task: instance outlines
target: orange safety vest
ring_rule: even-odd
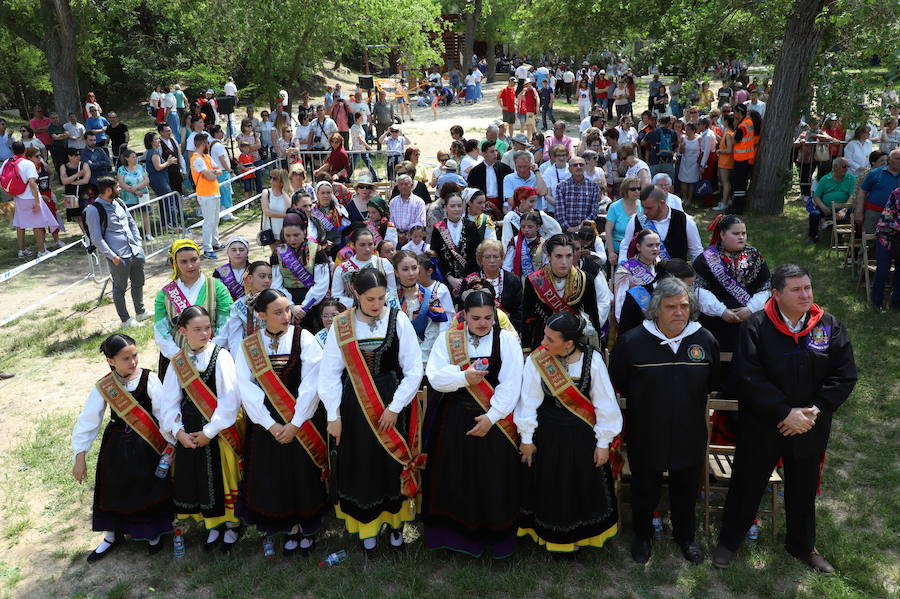
[[[743,136],[742,141],[735,141],[733,148],[734,161],[754,161],[756,152],[755,141],[756,138],[752,121],[748,116],[739,125],[738,130],[742,130]]]
[[[208,171],[213,169],[212,157],[208,154],[195,153],[191,156],[191,169],[192,179],[195,185],[196,191],[198,197],[211,197],[220,195],[219,182],[215,179],[208,179],[202,175],[202,172],[195,170],[193,163],[196,158],[202,159]]]

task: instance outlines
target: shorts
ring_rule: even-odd
[[[518,115],[520,124],[525,125],[535,125],[535,117],[534,113],[519,113]]]
[[[502,111],[502,122],[511,124],[515,124],[515,112]]]
[[[400,97],[396,99],[399,104],[404,104],[407,102],[406,98]]]

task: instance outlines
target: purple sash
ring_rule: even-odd
[[[245,291],[242,284],[236,280],[233,270],[230,266],[230,264],[225,264],[215,269],[220,274],[220,280],[224,283],[231,295],[233,300],[237,300],[245,294]]]
[[[297,279],[301,283],[308,289],[314,287],[315,279],[313,275],[299,260],[291,247],[284,245],[277,253],[282,266],[288,269]],[[310,256],[310,265],[314,265],[315,244],[311,242],[307,242]]]
[[[621,266],[626,269],[633,278],[638,281],[640,285],[644,285],[652,283],[656,276],[650,271],[637,259],[631,259],[621,264]]]
[[[710,271],[713,276],[726,291],[739,302],[741,306],[747,306],[752,296],[747,289],[729,274],[722,261],[716,246],[709,246],[703,253]]]
[[[326,214],[319,209],[318,204],[312,208],[312,216],[328,233],[339,227],[326,215]],[[341,230],[347,223],[346,219],[341,215],[339,210],[335,207],[335,212],[337,212],[341,222],[340,226]]]
[[[659,254],[661,258],[667,260],[671,258],[669,253],[664,244],[662,236],[657,229],[655,222],[642,214],[638,214],[637,217],[638,221],[642,228],[646,228],[655,232],[660,238],[660,247]],[[636,236],[639,230],[635,230],[635,234]]]

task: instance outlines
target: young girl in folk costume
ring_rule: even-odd
[[[254,261],[248,266],[244,278],[244,287],[247,292],[232,304],[229,320],[213,340],[213,343],[234,353],[240,348],[240,343],[246,337],[254,333],[261,328],[262,324],[254,310],[254,303],[259,294],[271,287],[289,296],[288,292],[280,285],[280,279],[275,286],[275,279],[272,266],[267,261]]]
[[[474,223],[464,217],[463,200],[457,193],[445,199],[446,219],[437,222],[432,232],[431,247],[437,258],[438,267],[454,297],[459,297],[463,280],[466,276],[477,269],[475,254],[478,245],[482,240]]]
[[[316,241],[307,237],[308,219],[304,213],[289,211],[284,219],[281,233],[283,242],[271,256],[270,262],[280,278],[294,305],[293,311],[296,318],[302,320],[327,295],[330,276],[327,256]]]
[[[427,362],[429,353],[439,333],[449,328],[449,319],[454,311],[452,299],[446,286],[433,281],[428,287],[419,283],[419,257],[406,250],[396,253],[392,264],[399,283],[398,296],[400,308],[410,319],[420,341],[423,362]]]
[[[373,196],[368,201],[367,217],[364,222],[366,226],[372,233],[377,245],[383,240],[393,241],[396,245],[398,241],[398,234],[395,226],[390,220],[390,213],[389,208],[384,199],[379,196]]]
[[[550,238],[545,245],[549,263],[528,277],[524,283],[523,310],[525,317],[523,336],[523,347],[534,349],[540,345],[547,320],[555,313],[565,311],[584,316],[590,325],[584,334],[595,339],[609,315],[612,297],[604,277],[598,276],[591,280],[588,274],[574,266],[574,242],[565,235],[559,234]]]
[[[535,210],[535,206],[539,197],[536,188],[528,186],[520,186],[515,189],[513,197],[508,199],[511,209],[504,217],[502,223],[501,241],[506,247],[514,242],[521,226],[521,218]],[[538,210],[541,222],[539,232],[540,236],[546,239],[555,234],[562,232],[561,224],[545,212]]]
[[[507,315],[516,331],[521,330],[522,320],[522,299],[523,291],[521,278],[501,268],[504,259],[503,248],[500,241],[496,239],[486,239],[480,243],[476,251],[476,261],[480,269],[466,278],[466,284],[482,279],[488,281],[495,293],[495,306]]]
[[[383,273],[375,269],[364,269],[355,275],[352,286],[359,306],[339,314],[335,319],[324,349],[319,371],[318,394],[326,408],[329,434],[336,438],[337,457],[331,466],[337,470],[333,482],[337,498],[336,516],[344,521],[348,532],[359,535],[367,552],[375,549],[377,537],[385,524],[391,529],[390,543],[394,548],[403,546],[402,524],[416,518],[412,501],[420,492],[420,471],[425,458],[420,452],[421,412],[415,396],[422,379],[422,364],[418,338],[408,317],[397,309],[386,306],[387,280]]]
[[[100,347],[112,371],[97,382],[76,422],[72,437],[74,457],[73,477],[80,483],[84,481],[86,470],[85,456],[100,429],[107,404],[111,407],[111,416],[104,432],[97,463],[93,505],[92,530],[107,532],[102,542],[87,558],[87,562],[94,562],[106,556],[112,548],[122,543],[122,535],[128,535],[134,540],[147,540],[149,554],[157,553],[162,547],[160,536],[172,532],[171,484],[168,475],[161,479],[154,474],[162,454],[171,450],[172,439],[159,428],[162,384],[153,372],[138,367],[136,342],[127,335],[115,334],[106,338]]]
[[[461,195],[465,203],[466,218],[474,223],[482,240],[493,239],[497,239],[497,234],[495,225],[493,220],[485,211],[487,204],[486,196],[480,189],[468,187],[462,190]]]
[[[517,233],[507,246],[503,269],[523,279],[542,267],[546,260],[544,249],[544,240],[539,233],[543,219],[539,211],[531,211],[523,216],[520,221],[520,226]]]
[[[201,272],[200,248],[193,240],[181,239],[174,242],[169,252],[169,260],[173,267],[173,280],[163,287],[156,296],[154,312],[154,338],[160,350],[159,369],[160,376],[164,377],[170,360],[179,350],[185,347],[185,341],[176,324],[180,314],[189,306],[200,305],[213,317],[213,335],[217,334],[227,323],[232,303],[231,294],[223,282]]]
[[[559,312],[548,319],[541,347],[530,354],[524,366],[521,397],[515,411],[515,420],[521,439],[522,462],[528,466],[525,476],[522,523],[518,536],[528,536],[551,552],[571,553],[582,547],[600,547],[617,532],[617,507],[610,464],[610,444],[622,428],[622,416],[601,354],[579,341],[587,322],[571,312]]]
[[[622,308],[627,292],[633,287],[646,285],[653,282],[656,277],[656,265],[659,259],[660,251],[660,236],[651,229],[642,229],[636,236],[635,250],[636,254],[625,261],[620,263],[614,275],[615,314],[616,320],[620,317]]]
[[[520,507],[521,470],[518,463],[519,440],[511,414],[518,400],[521,384],[523,358],[518,337],[498,326],[492,292],[471,289],[463,300],[466,322],[440,334],[432,350],[426,370],[429,383],[435,390],[444,394],[437,405],[429,404],[429,422],[432,410],[437,410],[429,435],[428,458],[422,509],[425,526],[425,544],[430,549],[446,548],[478,557],[488,548],[496,559],[506,557],[514,552],[516,528]]]
[[[365,269],[374,269],[386,275],[388,294],[387,299],[389,305],[396,306],[397,296],[397,289],[394,271],[391,262],[374,254],[375,248],[374,237],[368,229],[359,226],[352,230],[350,241],[354,248],[355,254],[335,267],[331,290],[331,296],[337,299],[346,306],[354,306],[354,298],[350,283],[351,278],[357,273]]]
[[[338,300],[334,298],[329,298],[322,302],[319,317],[321,327],[315,337],[322,348],[325,345],[335,317],[340,313],[345,311],[348,308]]]
[[[209,550],[224,540],[223,551],[230,550],[239,537],[239,521],[234,512],[239,480],[239,462],[242,451],[242,443],[236,422],[241,406],[233,359],[229,352],[211,343],[212,329],[209,312],[201,306],[189,306],[178,317],[179,334],[186,340],[185,347],[173,355],[170,366],[163,380],[161,426],[178,440],[173,471],[173,499],[179,520],[191,519],[203,523],[208,532],[205,549]],[[224,535],[219,530],[225,525]]]
[[[430,251],[430,244],[425,241],[426,228],[421,225],[415,225],[410,228],[409,232],[410,240],[401,248],[406,251],[410,251],[417,255],[420,255]]]
[[[327,252],[332,256],[347,243],[343,233],[344,228],[350,223],[346,209],[336,200],[334,185],[328,181],[321,181],[315,185],[315,201],[312,207],[310,218],[316,220],[317,230],[321,232],[327,243]]]
[[[375,246],[376,248],[378,256],[385,259],[392,260],[397,251],[394,241],[383,240]]]
[[[495,301],[495,307],[497,307],[496,294],[496,290],[492,283],[485,279],[473,274],[466,278],[463,285],[463,293],[473,290],[482,290],[491,294]],[[514,334],[518,337],[520,336],[518,331],[513,324],[509,316],[503,310],[498,309],[496,315],[496,321],[500,328]],[[466,312],[463,310],[458,310],[450,322],[450,329],[455,328],[466,321]]]
[[[281,292],[271,289],[261,292],[255,303],[255,311],[265,326],[244,340],[236,359],[238,385],[244,408],[251,421],[246,437],[240,511],[242,518],[253,525],[271,541],[273,535],[287,534],[282,550],[289,555],[299,549],[307,554],[314,544],[328,502],[324,481],[328,468],[328,450],[324,435],[325,419],[316,394],[317,377],[322,349],[309,331],[291,325],[290,301]]]
[[[212,276],[221,281],[225,285],[235,302],[245,294],[244,277],[250,262],[248,258],[249,250],[249,243],[244,237],[232,237],[225,244],[228,263],[217,267],[213,272]]]

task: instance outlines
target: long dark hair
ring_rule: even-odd
[[[191,320],[199,316],[205,316],[211,320],[209,312],[202,306],[196,305],[190,306],[180,313],[177,322],[177,326],[180,328],[186,328]]]
[[[127,335],[118,333],[108,336],[101,344],[99,350],[106,358],[111,359],[115,358],[116,355],[126,347],[136,345],[135,339]]]

